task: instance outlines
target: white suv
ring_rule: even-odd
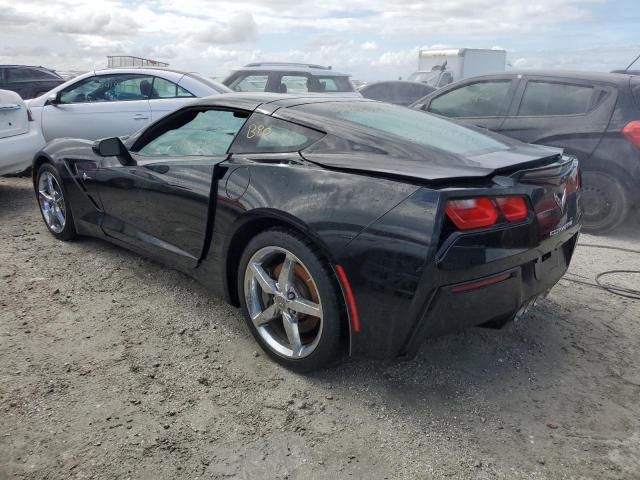
[[[266,92],[296,94],[319,93],[350,97],[361,97],[354,87],[350,80],[350,75],[334,71],[331,67],[310,64],[267,62],[263,63],[251,63],[232,73],[222,82],[236,92]]]

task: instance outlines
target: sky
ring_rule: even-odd
[[[423,48],[502,48],[506,50],[508,63],[514,68],[556,68],[603,71],[626,67],[640,52],[640,0],[416,0],[274,0],[250,1],[182,0],[178,2],[163,0],[103,0],[96,2],[77,0],[25,0],[15,1],[0,0],[0,64],[23,64],[40,65],[59,70],[87,70],[106,67],[106,55],[134,55],[167,62],[174,68],[199,72],[208,76],[223,77],[235,68],[254,61],[292,61],[324,64],[364,81],[405,78],[417,69],[418,49]]]

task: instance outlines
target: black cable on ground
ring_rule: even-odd
[[[640,274],[640,271],[636,270],[611,270],[600,273],[596,275],[595,280],[598,286],[614,294],[628,298],[640,300],[640,290],[636,289],[631,289],[608,284],[601,283],[600,278],[606,275],[618,273],[636,274]]]
[[[575,283],[591,286],[596,288],[600,288],[613,294],[627,298],[632,299],[640,300],[640,290],[627,288],[604,283],[600,281],[600,278],[607,275],[619,273],[636,274],[640,275],[640,270],[609,270],[597,274],[595,278],[595,283],[564,277],[565,280]],[[577,245],[586,247],[608,249],[631,253],[640,254],[640,251],[626,248],[607,245],[591,244],[578,243]],[[568,274],[584,278],[585,277],[568,272]]]

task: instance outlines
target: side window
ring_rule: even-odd
[[[154,77],[153,83],[153,87],[150,98],[155,99],[185,97],[193,97],[193,95],[185,89],[179,86],[175,83],[165,79],[157,77]]]
[[[517,116],[543,116],[583,114],[588,110],[591,103],[594,88],[591,86],[535,81],[529,81],[525,89]]]
[[[248,113],[220,110],[189,108],[169,117],[144,135],[134,149],[139,155],[146,156],[213,156],[226,154],[231,144],[248,117]]]
[[[321,90],[327,92],[338,92],[339,88],[336,82],[333,78],[326,77],[324,78],[320,78],[318,79],[321,86]]]
[[[429,111],[449,117],[491,117],[504,115],[508,106],[508,94],[511,84],[511,80],[500,80],[494,81],[479,82],[464,86],[448,92],[434,99],[431,103]]]
[[[63,90],[61,96],[61,103],[65,104],[76,103],[99,102],[125,101],[134,100],[144,100],[149,98],[152,92],[152,77],[141,75],[132,75],[125,74],[121,75],[106,75],[90,77],[79,82]]]
[[[229,152],[236,153],[279,153],[300,151],[323,137],[323,133],[263,114],[254,113],[246,123],[231,147]]]
[[[231,89],[237,92],[264,92],[268,81],[268,76],[263,74],[252,74],[246,75],[246,74],[240,76],[236,81],[231,84]]]
[[[309,82],[312,80],[308,77],[303,75],[282,75],[279,86],[276,86],[276,93],[308,93],[309,91],[313,91],[309,86]]]
[[[23,81],[53,80],[58,78],[56,76],[48,72],[32,68],[12,68],[8,70],[7,81],[16,81],[18,82]]]

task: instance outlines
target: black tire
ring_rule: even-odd
[[[51,234],[58,239],[63,241],[67,241],[71,240],[77,236],[74,223],[73,215],[67,200],[67,194],[59,174],[55,167],[49,163],[44,163],[39,168],[37,173],[35,186],[36,192],[36,198],[38,202],[39,209],[45,225]],[[43,209],[39,192],[39,188],[41,177],[46,173],[51,174],[55,179],[62,192],[63,196],[61,201],[64,206],[65,219],[64,226],[60,231],[55,231],[47,222]]]
[[[605,234],[617,228],[628,217],[629,207],[628,192],[620,180],[610,174],[597,171],[585,171],[582,176],[583,184],[582,200],[584,209],[583,222],[583,231],[594,234]]]
[[[261,348],[274,360],[287,368],[300,373],[322,369],[337,363],[344,356],[345,346],[342,340],[346,318],[343,301],[333,272],[322,258],[317,248],[304,236],[292,230],[277,228],[262,232],[252,239],[244,250],[239,263],[237,287],[240,301],[248,327]],[[282,355],[269,345],[258,331],[251,318],[247,304],[247,298],[245,286],[245,276],[249,262],[255,254],[270,246],[287,250],[300,260],[317,288],[317,293],[322,306],[322,327],[316,338],[319,338],[312,352],[303,358],[296,359]]]

